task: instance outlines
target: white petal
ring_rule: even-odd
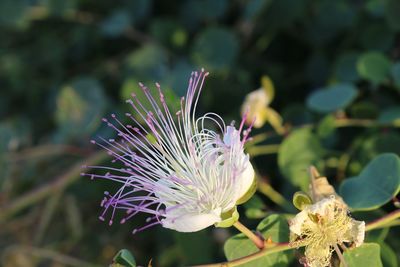
[[[290,231],[297,235],[301,235],[302,231],[302,229],[301,231],[303,225],[306,221],[310,221],[308,214],[310,212],[306,209],[299,213],[292,219],[289,222],[289,227]]]
[[[175,218],[167,218],[162,221],[162,226],[166,228],[172,229],[181,232],[195,232],[203,229],[216,223],[221,221],[220,215],[215,211],[205,214],[186,214],[179,216]]]
[[[357,229],[355,229],[356,233],[356,236],[354,240],[355,246],[357,247],[361,245],[364,241],[365,233],[365,222],[363,221],[355,221],[354,219],[354,225],[353,227]]]
[[[248,156],[246,158],[246,164],[245,170],[241,173],[241,175],[237,177],[237,185],[239,189],[235,203],[239,199],[244,196],[251,187],[254,181],[255,177],[255,173],[251,163],[250,162]]]

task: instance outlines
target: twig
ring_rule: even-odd
[[[293,247],[289,246],[289,243],[276,243],[275,246],[270,247],[270,246],[265,247],[259,251],[257,252],[241,258],[230,261],[219,263],[191,266],[194,267],[232,267],[241,265],[255,260],[268,255],[279,252],[285,251],[291,249],[293,249]]]
[[[77,163],[73,167],[57,178],[53,181],[29,192],[19,198],[13,202],[7,205],[7,204],[0,207],[0,223],[4,221],[11,216],[22,209],[27,207],[53,194],[57,191],[63,190],[78,179],[82,170],[82,165],[93,165],[106,159],[108,155],[105,151],[101,151],[94,154],[85,160]]]
[[[43,210],[38,227],[35,234],[34,240],[34,244],[39,245],[41,242],[45,234],[46,230],[50,223],[52,218],[54,215],[56,211],[56,209],[62,195],[61,191],[57,192],[52,196],[48,199]]]
[[[10,253],[14,250],[15,251],[19,250],[24,252],[25,253],[30,254],[36,257],[50,259],[56,262],[58,262],[64,265],[72,267],[79,267],[83,266],[92,267],[99,267],[99,265],[94,264],[66,255],[56,252],[52,250],[40,248],[25,246],[14,246],[10,248],[9,248],[7,252]]]
[[[41,157],[46,157],[58,155],[64,155],[66,154],[74,156],[87,156],[89,150],[69,145],[62,145],[46,144],[48,145],[43,145],[31,148],[26,149],[18,152],[14,152],[7,154],[6,158],[10,161],[18,161]]]
[[[372,230],[389,226],[392,222],[397,222],[396,218],[397,219],[400,218],[400,209],[398,209],[382,217],[367,224],[365,230],[368,231]],[[397,225],[397,223],[393,224],[396,225]]]
[[[255,157],[255,156],[271,154],[275,154],[278,152],[280,145],[278,144],[273,144],[269,145],[253,146],[248,148],[247,151],[250,155],[251,156]]]

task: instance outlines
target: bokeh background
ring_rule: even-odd
[[[111,226],[98,220],[101,210],[99,204],[105,190],[113,192],[117,186],[107,181],[94,181],[80,177],[81,165],[108,163],[108,158],[88,141],[97,136],[113,137],[114,132],[101,124],[101,118],[111,113],[123,114],[131,108],[124,102],[132,92],[139,92],[138,81],[150,86],[158,80],[172,103],[185,93],[190,71],[203,67],[211,73],[206,83],[199,105],[199,112],[212,111],[220,114],[227,123],[240,120],[240,108],[246,94],[260,87],[260,78],[266,74],[272,79],[276,91],[272,107],[282,115],[286,126],[319,123],[323,117],[307,98],[315,90],[336,83],[348,83],[358,89],[357,98],[338,115],[361,119],[390,121],[400,117],[400,0],[233,0],[174,0],[170,1],[132,0],[99,1],[87,0],[0,0],[0,265],[5,267],[64,266],[108,266],[117,251],[124,247],[132,251],[140,265],[146,265],[152,258],[154,266],[177,266],[224,261],[223,243],[235,230],[208,229],[192,234],[181,234],[156,227],[135,235],[131,234],[132,229],[143,221],[140,217],[123,225],[115,224]],[[324,145],[335,151],[325,161],[326,172],[336,175],[335,168],[330,168],[343,151],[352,150],[352,159],[341,177],[355,174],[373,157],[382,152],[400,152],[400,135],[396,129],[352,129],[336,133],[332,140],[329,129],[319,135]],[[262,175],[289,200],[296,186],[285,180],[277,165],[276,154],[256,157],[256,165]],[[265,212],[283,210],[259,193],[256,204]],[[242,217],[245,223],[253,227],[258,221],[251,214]],[[394,239],[390,243],[394,251],[400,251],[399,241]],[[279,144],[283,136],[277,136],[265,142]],[[253,132],[273,131],[269,125]]]

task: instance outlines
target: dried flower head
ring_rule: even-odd
[[[289,221],[291,235],[290,240],[291,245],[296,247],[305,246],[305,255],[308,266],[313,267],[322,267],[329,266],[334,247],[338,244],[349,243],[359,247],[364,242],[365,224],[363,221],[357,221],[350,217],[347,206],[333,195],[323,199],[314,204],[308,206]]]
[[[237,203],[254,185],[254,170],[243,148],[250,130],[243,130],[245,116],[238,129],[231,125],[226,127],[221,117],[214,113],[208,113],[197,119],[195,117],[196,107],[203,84],[208,73],[203,71],[193,72],[190,78],[186,98],[181,98],[181,109],[173,115],[170,111],[160,87],[156,84],[159,96],[157,100],[144,85],[140,85],[152,109],[148,109],[134,95],[127,101],[138,115],[146,122],[145,126],[140,124],[132,114],[126,113],[127,118],[135,125],[124,125],[113,113],[112,120],[103,119],[106,124],[117,132],[119,139],[102,140],[99,145],[108,151],[114,158],[113,162],[121,162],[125,167],[107,166],[87,166],[105,172],[101,174],[82,174],[97,178],[102,178],[119,183],[120,187],[114,194],[106,193],[101,205],[105,209],[100,219],[104,220],[107,212],[111,213],[109,222],[112,223],[116,210],[125,210],[125,215],[121,222],[125,222],[140,212],[149,214],[146,225],[133,231],[136,232],[157,224],[182,232],[194,232],[220,222],[234,214]],[[207,124],[214,124],[219,132],[206,128]]]

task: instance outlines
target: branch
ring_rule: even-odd
[[[19,198],[13,202],[7,205],[7,204],[0,207],[1,212],[0,215],[0,223],[4,221],[10,217],[17,212],[53,194],[57,191],[61,191],[63,190],[78,179],[82,170],[82,165],[95,165],[100,162],[107,158],[108,154],[104,151],[101,151],[94,154],[85,160],[77,163],[70,169],[62,175],[57,178],[51,182],[29,192]]]
[[[241,258],[230,261],[219,263],[191,266],[194,267],[231,267],[238,266],[242,264],[247,263],[265,256],[275,253],[285,251],[294,248],[289,245],[289,243],[277,243],[273,246],[267,246],[257,252]]]
[[[99,265],[93,264],[73,257],[56,252],[52,250],[27,246],[13,246],[8,249],[7,253],[12,253],[13,250],[20,251],[21,251],[25,254],[30,254],[35,257],[41,258],[50,259],[63,265],[74,267],[86,266],[89,267],[99,267]]]

